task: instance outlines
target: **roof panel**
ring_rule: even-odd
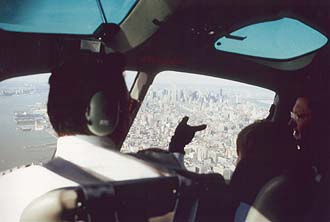
[[[290,18],[283,18],[278,20],[259,23],[247,26],[233,32],[228,37],[224,36],[218,39],[215,43],[215,48],[220,51],[235,53],[243,55],[265,58],[272,59],[285,60],[295,58],[317,50],[327,43],[327,37],[309,26],[297,20]]]

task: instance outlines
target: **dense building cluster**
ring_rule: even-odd
[[[192,142],[186,146],[185,165],[190,171],[201,173],[215,172],[223,174],[228,179],[235,168],[236,158],[236,138],[238,133],[242,128],[255,121],[266,117],[274,95],[272,92],[250,86],[234,85],[230,86],[212,84],[208,85],[197,85],[193,81],[186,84],[174,84],[165,83],[152,85],[147,94],[136,117],[122,148],[122,152],[135,152],[142,149],[158,147],[166,150],[177,125],[184,116],[188,116],[190,125],[208,124],[204,131],[197,132]],[[15,109],[11,113],[17,129],[25,131],[46,131],[53,136],[55,136],[50,126],[46,113],[45,101]],[[4,84],[0,88],[0,96],[5,99],[9,96],[24,95],[37,96],[44,95],[39,99],[45,100],[48,92],[48,85],[44,81],[31,84],[16,82]]]
[[[149,91],[133,124],[122,149],[125,152],[135,152],[140,149],[155,147],[166,149],[178,123],[185,116],[189,116],[189,125],[207,124],[207,129],[197,133],[194,139],[186,148],[185,165],[189,170],[200,173],[215,172],[220,173],[228,178],[234,169],[236,161],[236,137],[239,131],[245,126],[255,121],[266,117],[269,109],[269,103],[265,105],[264,100],[268,99],[268,103],[272,98],[268,95],[250,94],[241,89],[237,90],[233,88],[204,87],[199,89],[195,87],[184,87],[180,88],[174,87],[167,88],[163,87],[153,87]]]

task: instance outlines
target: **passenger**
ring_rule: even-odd
[[[296,140],[302,141],[307,139],[309,133],[312,120],[312,111],[310,107],[310,100],[308,97],[304,96],[305,97],[299,97],[297,98],[295,103],[290,114],[291,120],[290,118],[289,125],[292,127],[293,131],[293,136],[294,136]]]
[[[285,129],[281,126],[266,120],[256,122],[246,127],[238,134],[237,141],[237,165],[230,182],[229,188],[234,200],[234,205],[239,206],[235,216],[235,221],[244,221],[250,207],[253,203],[258,193],[265,184],[273,178],[281,175],[285,173],[298,174],[299,181],[306,181],[310,182],[311,177],[313,173],[309,168],[303,168],[311,166],[306,164],[306,160],[304,160],[304,166],[301,165],[301,158],[311,157],[310,149],[312,138],[315,138],[311,131],[313,125],[317,125],[315,118],[311,118],[314,113],[320,113],[317,108],[319,104],[310,101],[309,97],[304,96],[298,98],[291,113],[291,118],[289,125],[293,131],[291,136],[289,129]],[[178,147],[180,153],[184,153],[184,146],[190,142]],[[191,139],[185,139],[185,134],[181,134],[181,141],[191,141]],[[296,148],[298,143],[300,151]],[[303,175],[301,178],[299,175]]]
[[[329,123],[330,123],[329,115],[329,107],[326,100],[322,100],[322,96],[312,96],[302,96],[298,97],[291,113],[291,122],[288,122],[294,127],[294,134],[297,130],[299,137],[295,136],[297,143],[301,149],[302,159],[307,166],[312,166],[316,173],[315,181],[317,182],[313,192],[314,201],[309,201],[309,208],[302,221],[310,222],[311,221],[318,221],[322,222],[329,221],[330,216],[329,212],[330,192],[329,186],[330,182],[330,167],[329,163],[330,157]]]
[[[287,162],[291,162],[293,153],[296,153],[294,147],[294,140],[287,134],[287,130],[282,128],[279,124],[266,120],[259,120],[242,129],[239,133],[236,140],[237,164],[242,160],[261,160],[269,162],[274,162],[274,157],[276,158],[275,161]],[[287,155],[282,155],[285,151]]]
[[[129,123],[128,114],[128,102],[129,96],[122,73],[124,68],[124,60],[121,55],[116,54],[101,58],[89,55],[83,55],[75,58],[54,69],[49,80],[50,88],[48,102],[48,114],[52,125],[58,136],[57,147],[53,160],[43,165],[34,165],[16,170],[0,177],[0,203],[1,222],[19,222],[23,211],[30,202],[49,191],[59,188],[103,181],[147,178],[168,175],[168,172],[153,167],[145,162],[130,156],[118,153],[119,147]]]
[[[262,201],[272,203],[270,202],[278,201],[271,205],[271,209],[265,210],[265,213],[269,214],[268,216],[276,218],[287,218],[283,221],[301,221],[306,218],[308,210],[310,210],[312,205],[313,195],[315,195],[315,191],[316,185],[315,180],[321,165],[318,156],[320,148],[316,145],[320,134],[324,131],[318,126],[321,126],[319,121],[320,119],[320,104],[317,100],[318,99],[310,96],[301,96],[297,98],[291,113],[291,118],[288,125],[291,127],[293,139],[291,142],[291,146],[293,151],[290,156],[286,150],[282,151],[282,155],[289,156],[286,169],[286,177],[282,177],[282,182],[281,187],[266,187],[271,190],[276,190],[278,196],[284,195],[284,193],[289,196],[285,199],[274,196],[274,194],[268,196]],[[246,210],[250,207],[247,205],[241,204],[237,212],[240,213],[235,215],[240,217],[240,221],[245,220]],[[290,133],[283,129],[283,135],[290,135]],[[265,198],[265,192],[273,193],[265,189],[263,198]],[[274,160],[278,160],[278,157],[274,157]],[[256,169],[255,172],[259,172],[261,171]],[[265,170],[271,172],[269,168]],[[260,207],[260,202],[256,205]],[[252,180],[257,179],[254,176]],[[258,177],[259,178],[267,178],[265,177]],[[240,192],[242,190],[236,189]],[[264,170],[264,167],[260,166]]]
[[[323,169],[327,165],[323,159],[326,155],[327,157],[329,153],[323,143],[325,135],[324,134],[327,130],[325,125],[327,114],[326,109],[326,105],[322,103],[319,97],[315,95],[304,95],[297,98],[295,103],[290,114],[291,118],[288,124],[291,127],[293,136],[296,140],[297,147],[300,151],[299,154],[301,162],[307,167],[313,167],[317,174],[320,174]]]
[[[314,161],[312,157],[313,153],[311,147],[311,128],[313,120],[312,115],[313,117],[312,111],[310,105],[310,98],[307,96],[301,96],[297,98],[295,103],[290,114],[290,119],[288,124],[292,129],[292,134],[296,141],[297,149],[300,150],[300,158],[303,162],[302,163],[307,166],[312,166]]]
[[[284,173],[291,169],[295,165],[294,158],[296,150],[292,139],[289,134],[285,133],[279,125],[269,121],[264,120],[253,123],[241,130],[237,137],[237,165],[230,182],[229,186],[234,199],[239,206],[239,208],[236,214],[236,221],[241,221],[247,213],[249,208],[253,203],[260,189],[271,179]]]
[[[277,176],[282,174],[290,169],[295,165],[294,158],[296,154],[296,148],[293,140],[289,133],[278,125],[269,121],[263,120],[254,123],[246,127],[238,134],[237,141],[237,166],[233,174],[228,189],[232,196],[232,199],[229,204],[234,206],[228,211],[233,211],[232,213],[228,212],[226,213],[233,214],[228,218],[234,218],[234,211],[240,206],[239,210],[237,211],[235,221],[242,221],[247,213],[249,208],[253,203],[259,191],[268,181]],[[190,138],[184,139],[183,135],[180,140],[185,141],[189,141]],[[181,146],[182,151],[185,146]],[[185,145],[188,143],[182,143]]]

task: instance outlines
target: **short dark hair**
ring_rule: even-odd
[[[266,120],[259,120],[249,125],[241,130],[237,137],[237,150],[241,155],[241,159],[249,159],[265,161],[285,161],[290,160],[296,149],[295,148],[294,142],[289,132],[282,128],[282,126],[273,122]]]
[[[90,133],[87,127],[87,121],[85,115],[86,110],[89,104],[90,99],[97,91],[104,91],[115,95],[119,100],[121,108],[120,119],[127,118],[128,110],[128,93],[123,74],[125,63],[124,57],[120,54],[115,54],[102,56],[89,54],[82,54],[70,59],[54,69],[49,79],[49,85],[50,87],[47,106],[49,118],[52,125],[58,136],[81,134],[89,135]]]

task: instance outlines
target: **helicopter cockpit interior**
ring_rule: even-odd
[[[57,187],[30,201],[23,209],[18,221],[26,222],[39,221],[175,221],[302,221],[327,221],[328,190],[329,140],[329,113],[330,83],[329,70],[330,3],[322,0],[311,1],[307,0],[230,1],[226,0],[201,1],[195,0],[88,0],[81,2],[73,0],[60,1],[44,0],[0,0],[0,103],[2,107],[10,107],[7,98],[40,92],[26,83],[22,90],[5,84],[12,79],[50,72],[73,57],[85,54],[106,60],[111,54],[120,53],[126,58],[125,78],[130,78],[128,88],[130,98],[129,123],[120,142],[123,152],[133,153],[143,148],[160,147],[166,150],[178,120],[185,115],[196,118],[195,124],[202,124],[208,119],[208,129],[197,134],[190,148],[185,150],[184,169],[169,169],[171,174],[162,177],[125,180],[111,180],[104,182],[93,180],[74,186]],[[243,218],[238,217],[232,203],[232,195],[228,184],[235,168],[237,155],[235,145],[237,135],[242,128],[258,119],[266,119],[279,125],[286,132],[291,111],[297,98],[306,90],[322,104],[322,110],[315,119],[321,118],[322,130],[318,129],[313,144],[311,154],[318,157],[321,172],[316,183],[297,180],[290,173],[273,178],[263,185]],[[51,134],[50,125],[40,112],[45,104],[39,104],[32,114],[18,109],[7,111],[15,118],[2,117],[16,123],[13,130],[22,133],[45,131]],[[3,147],[10,143],[8,133],[0,139],[6,141],[0,148],[0,207],[0,216],[7,197],[11,200],[11,195],[2,195],[7,192],[1,182],[20,169],[7,170],[15,165],[9,156],[14,155]],[[260,172],[252,170],[242,183],[242,191],[245,184]],[[48,151],[47,157],[38,157],[44,165],[51,158]],[[25,144],[24,149],[38,151],[35,146]],[[305,169],[298,167],[299,174],[305,174]],[[151,128],[156,128],[159,133],[153,133]],[[65,169],[58,174],[66,174]],[[35,136],[35,141],[42,138]],[[260,169],[264,166],[256,165]]]

